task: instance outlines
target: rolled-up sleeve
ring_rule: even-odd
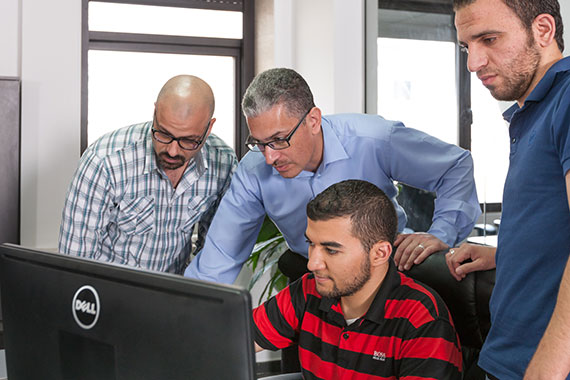
[[[435,208],[431,227],[427,232],[432,234],[447,244],[451,246],[466,238],[472,230],[477,219],[481,213],[476,191],[473,162],[470,152],[455,145],[446,143],[423,132],[396,123],[392,126],[389,148],[384,151],[385,159],[389,164],[392,178],[412,186],[436,193]]]

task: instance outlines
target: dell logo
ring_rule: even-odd
[[[93,314],[91,315],[96,315],[96,305],[93,303],[88,302],[77,299],[75,302],[75,312],[80,311],[84,313]]]
[[[99,297],[97,291],[92,286],[86,285],[78,289],[75,294],[72,301],[72,311],[74,319],[79,326],[84,329],[90,329],[95,325],[99,317],[100,307]]]

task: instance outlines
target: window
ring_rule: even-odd
[[[247,130],[239,105],[246,87],[253,77],[253,0],[83,0],[83,23],[82,122],[81,151],[104,133],[132,124],[151,120],[156,95],[167,79],[179,74],[191,74],[201,77],[212,87],[216,101],[214,133],[235,149],[240,158],[245,152],[244,147]]]
[[[486,211],[499,211],[508,162],[508,130],[502,118],[501,104],[493,99],[477,78],[469,74],[466,68],[466,54],[462,53],[457,46],[451,1],[439,0],[378,0],[378,33],[376,37],[376,72],[369,77],[376,78],[376,110],[372,110],[389,119],[401,120],[406,126],[422,130],[443,140],[471,150],[475,166],[475,178],[479,200]]]

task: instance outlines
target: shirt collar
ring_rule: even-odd
[[[385,304],[389,296],[401,283],[400,277],[393,262],[393,259],[390,259],[387,273],[368,311],[363,317],[364,318],[378,324],[382,323],[384,316]],[[322,297],[319,308],[321,311],[328,312],[334,307],[338,312],[342,313],[340,305],[340,299],[336,298],[332,298]]]
[[[385,305],[389,295],[397,288],[400,286],[401,282],[400,276],[396,268],[392,258],[390,258],[388,270],[384,279],[368,311],[363,318],[379,324],[384,320]]]
[[[323,134],[323,142],[324,140],[323,149],[324,149],[323,156],[323,160],[317,171],[324,171],[328,165],[332,163],[340,160],[344,160],[350,158],[343,146],[339,138],[334,132],[330,122],[326,117],[323,117],[321,127]]]
[[[208,166],[202,151],[206,147],[202,147],[202,148],[194,157],[190,159],[183,175],[177,187],[177,191],[182,191],[190,187],[203,175],[206,170]]]
[[[145,138],[145,156],[144,173],[147,174],[158,168],[156,161],[156,158],[153,145],[152,136],[152,121],[148,121],[144,127],[146,129]]]
[[[550,90],[558,73],[568,71],[570,70],[570,57],[566,57],[561,59],[551,66],[527,98],[522,108],[524,108],[528,102],[539,102],[544,99]],[[519,108],[518,103],[515,103],[503,113],[503,117],[506,121],[510,122],[514,114]]]

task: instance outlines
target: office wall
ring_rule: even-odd
[[[303,75],[312,89],[316,103],[324,113],[364,112],[364,0],[357,1],[335,0],[275,0],[274,5],[275,35],[274,33],[275,66],[293,68]]]
[[[20,0],[2,0],[0,3],[0,52],[1,56],[0,63],[0,76],[9,77],[18,77],[20,74],[20,52],[19,47],[21,43],[20,38]]]
[[[21,244],[39,247],[56,247],[60,216],[66,189],[78,159],[79,153],[81,42],[81,0],[55,0],[47,2],[40,0],[1,0],[0,5],[0,45],[2,52],[0,63],[0,76],[20,76],[22,80],[21,137]]]
[[[1,0],[0,5],[0,76],[18,76],[22,78],[21,227],[21,240],[23,244],[38,247],[56,247],[60,216],[66,189],[75,168],[79,155],[81,40],[81,0]],[[322,108],[324,113],[362,111],[364,102],[364,56],[363,9],[365,0],[356,1],[336,0],[275,0],[274,7],[274,65],[295,68],[305,76],[314,91],[317,104]],[[566,21],[565,39],[570,46],[570,0],[561,0],[563,16]]]

